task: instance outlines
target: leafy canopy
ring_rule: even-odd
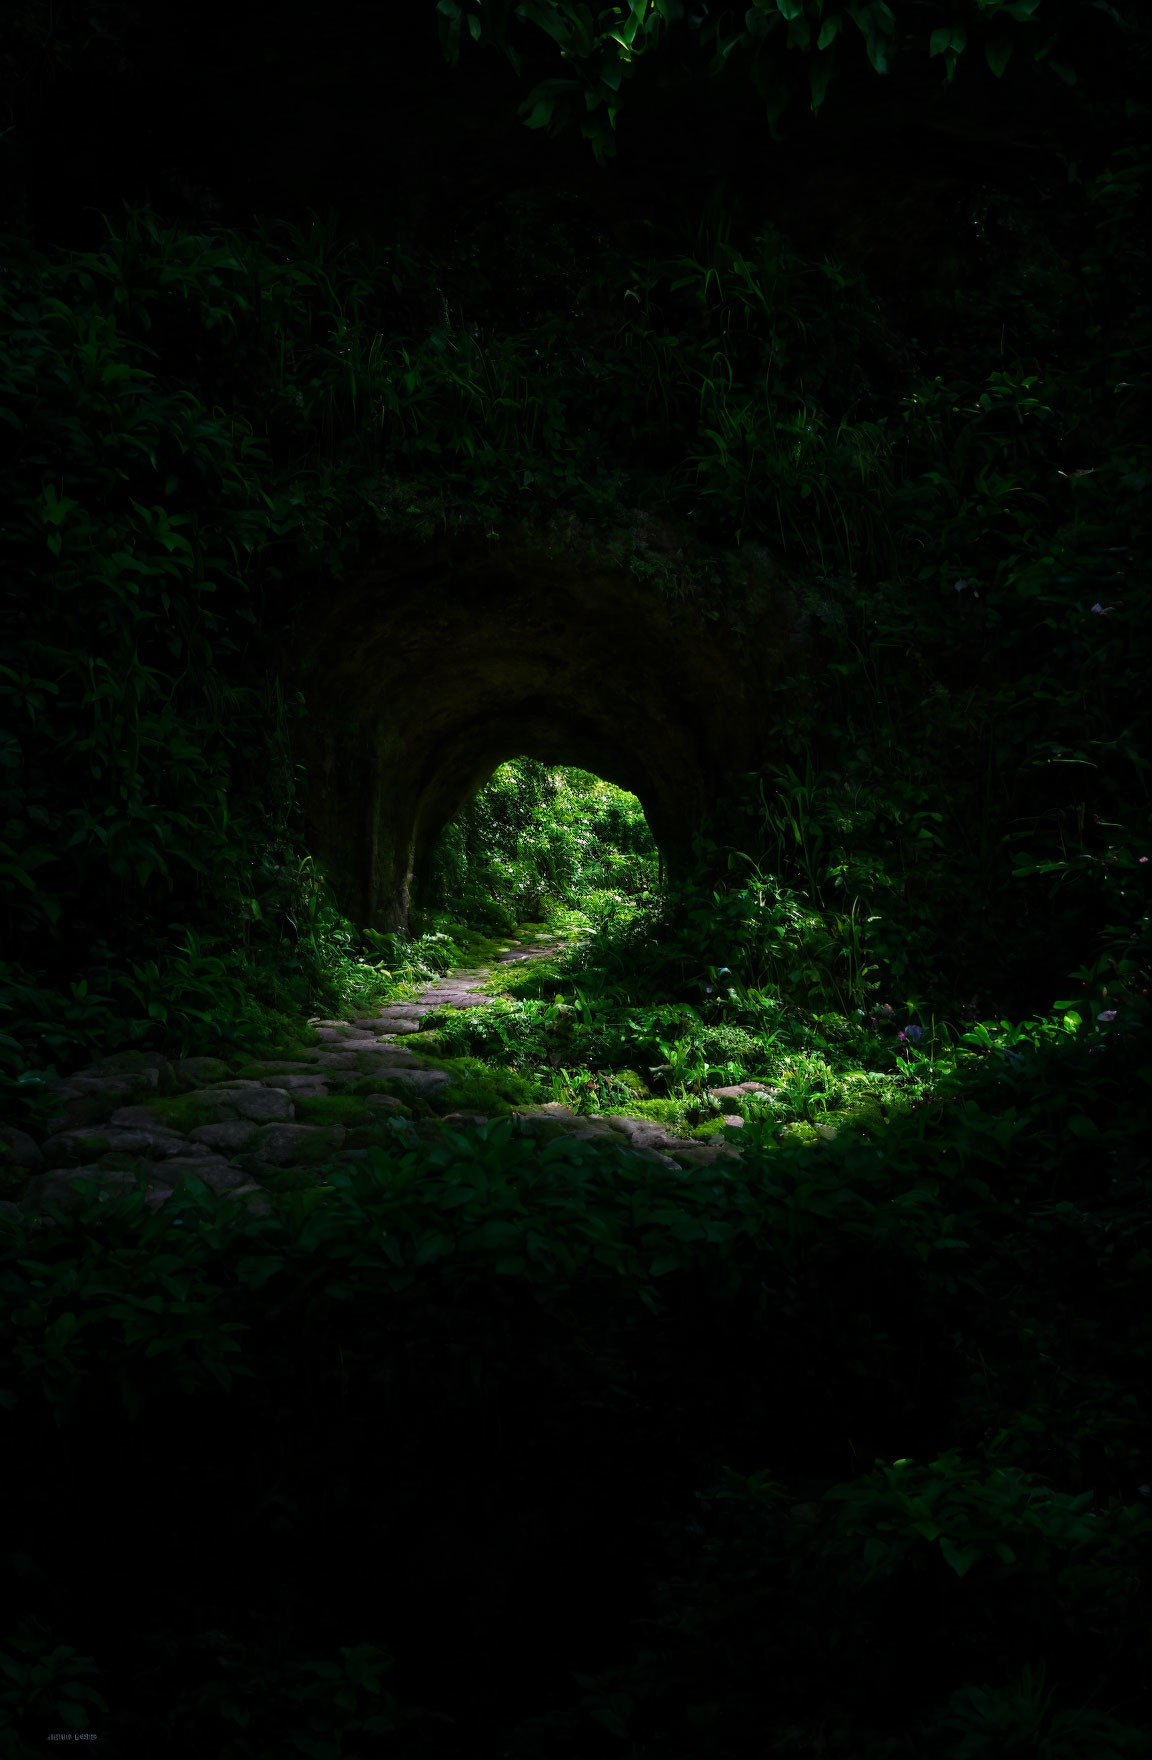
[[[614,134],[623,86],[641,56],[662,47],[687,45],[699,57],[707,57],[707,77],[714,80],[732,60],[747,63],[774,138],[794,95],[796,70],[806,74],[811,111],[820,110],[833,79],[856,62],[861,45],[872,69],[879,75],[917,56],[939,59],[949,83],[962,54],[981,56],[995,77],[1001,79],[1014,55],[1072,86],[1078,76],[1063,58],[1079,8],[1070,0],[929,0],[929,4],[890,6],[883,0],[849,0],[825,7],[825,0],[753,0],[747,11],[697,0],[628,0],[627,6],[592,6],[573,0],[437,0],[440,41],[446,57],[457,66],[464,38],[501,49],[519,77],[525,54],[508,36],[513,19],[552,40],[566,65],[565,76],[538,80],[519,109],[527,127],[560,134],[577,120],[599,163],[615,154]],[[1123,22],[1116,8],[1102,0],[1097,9],[1119,27]]]

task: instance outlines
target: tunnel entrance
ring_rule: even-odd
[[[474,929],[508,933],[521,923],[593,921],[654,899],[662,891],[664,863],[638,797],[609,780],[579,768],[548,765],[533,757],[521,756],[502,763],[427,847],[420,869],[414,873],[412,927],[419,933],[442,912]]]
[[[375,564],[321,600],[311,629],[291,631],[292,665],[309,710],[294,736],[294,754],[305,776],[304,809],[309,846],[329,877],[342,911],[359,926],[382,932],[407,931],[441,836],[503,763],[524,758],[547,767],[575,767],[637,797],[670,879],[691,865],[694,838],[733,775],[751,770],[772,746],[776,722],[813,694],[814,683],[799,663],[810,638],[799,600],[783,584],[759,580],[750,561],[742,615],[721,622],[673,584],[660,592],[620,553],[638,534],[556,534],[516,529],[494,541],[457,537],[388,543]],[[680,539],[648,522],[647,534],[674,558]]]

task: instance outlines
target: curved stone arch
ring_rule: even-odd
[[[688,859],[694,835],[733,772],[752,769],[770,741],[770,717],[778,710],[781,672],[795,670],[804,621],[791,594],[764,595],[754,627],[735,632],[703,617],[693,604],[670,602],[611,555],[559,553],[544,536],[519,534],[496,543],[447,537],[424,546],[397,544],[334,597],[297,670],[309,704],[297,743],[307,774],[306,810],[311,847],[331,877],[341,906],[354,921],[381,929],[404,928],[435,839],[502,761],[518,755],[589,770],[637,795],[671,874]]]

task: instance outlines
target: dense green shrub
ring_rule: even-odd
[[[631,897],[656,886],[657,852],[638,800],[613,785],[579,770],[546,767],[531,759],[517,759],[501,766],[443,834],[432,857],[428,895],[434,906],[456,905],[469,920],[506,932],[522,921],[541,921],[553,905],[595,911],[597,891],[611,897]]]

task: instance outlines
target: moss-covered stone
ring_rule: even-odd
[[[231,1073],[229,1064],[221,1059],[210,1057],[191,1057],[179,1060],[173,1065],[174,1075],[179,1086],[184,1089],[192,1089],[227,1079]]]
[[[114,1096],[108,1093],[90,1092],[65,1098],[61,1103],[60,1115],[70,1129],[97,1125],[107,1121],[112,1113],[124,1105],[128,1095],[126,1091]]]
[[[398,1101],[397,1114],[408,1115],[412,1111],[408,1100],[399,1093],[399,1083],[391,1082],[377,1076],[372,1076],[359,1081],[348,1091],[351,1098],[363,1101],[372,1095],[379,1094],[388,1096]]]
[[[347,1127],[366,1123],[371,1120],[372,1114],[359,1097],[347,1095],[335,1095],[295,1099],[295,1111],[299,1122],[312,1125],[343,1125]]]
[[[265,1077],[286,1074],[313,1072],[314,1068],[311,1062],[302,1058],[297,1060],[288,1059],[265,1061],[254,1061],[241,1064],[235,1071],[235,1078],[245,1080],[263,1080]]]
[[[612,1106],[603,1108],[604,1116],[610,1117],[622,1115],[650,1121],[663,1126],[671,1132],[686,1137],[696,1134],[696,1128],[691,1122],[691,1108],[682,1101],[669,1098],[650,1098],[629,1102],[627,1106]]]
[[[142,1092],[150,1091],[160,1094],[175,1092],[179,1085],[175,1076],[173,1062],[157,1053],[143,1050],[125,1050],[99,1059],[91,1066],[102,1075],[146,1077],[147,1072],[155,1071],[155,1081],[142,1079],[139,1086]]]
[[[250,1166],[255,1173],[264,1164],[279,1166],[314,1164],[329,1160],[333,1153],[345,1146],[346,1132],[342,1125],[316,1126],[293,1121],[263,1125],[257,1133],[253,1148],[235,1158],[241,1166]]]
[[[159,1124],[187,1135],[197,1127],[225,1121],[233,1116],[224,1103],[206,1097],[197,1091],[160,1098],[149,1102],[149,1109]]]
[[[437,1091],[431,1097],[438,1113],[459,1111],[494,1114],[505,1113],[514,1107],[538,1104],[540,1099],[539,1084],[530,1078],[505,1069],[490,1067],[475,1058],[445,1059],[442,1066],[449,1074],[451,1079],[448,1086]]]
[[[101,1157],[110,1152],[112,1145],[108,1138],[95,1133],[91,1135],[75,1136],[48,1142],[44,1147],[45,1165],[49,1168],[74,1167],[80,1165],[97,1163]]]

